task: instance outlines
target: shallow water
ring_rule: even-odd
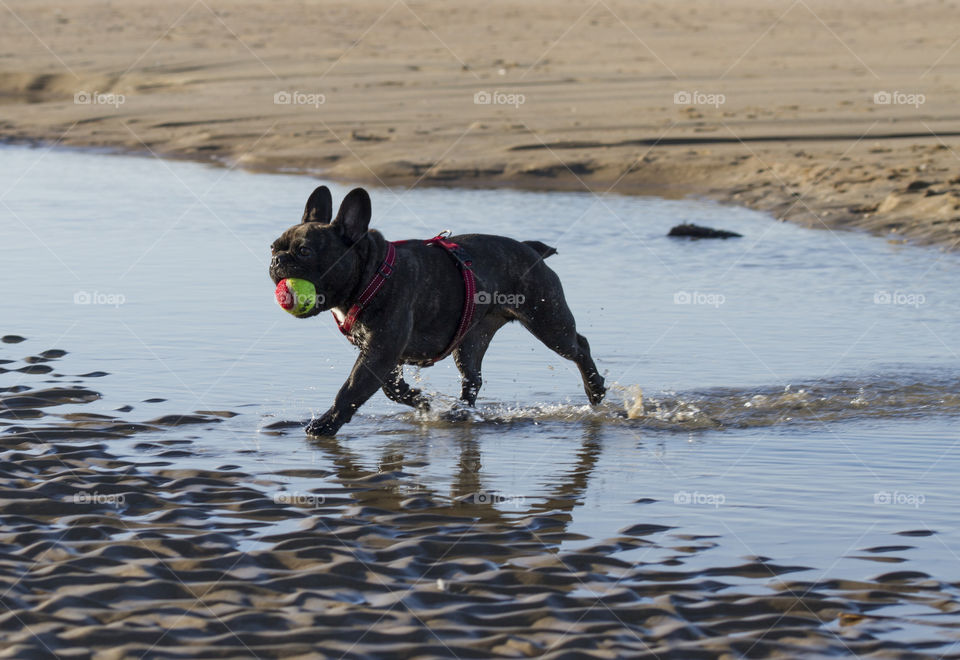
[[[367,521],[384,537],[418,538],[417,523],[389,515],[423,511],[428,523],[453,535],[517,534],[518,545],[487,569],[505,571],[560,559],[579,584],[540,586],[590,600],[607,578],[645,599],[652,584],[686,581],[684,589],[665,586],[657,596],[695,592],[718,620],[695,632],[638,639],[661,651],[719,635],[736,600],[786,591],[820,618],[808,633],[811,651],[869,649],[872,642],[956,652],[960,541],[955,512],[960,369],[955,256],[859,235],[806,230],[742,209],[705,202],[511,191],[373,190],[374,225],[390,239],[429,237],[444,229],[496,233],[544,241],[560,251],[549,263],[560,275],[577,321],[612,389],[604,406],[590,410],[573,366],[549,352],[518,326],[501,330],[487,354],[478,411],[463,411],[454,403],[458,377],[451,360],[410,375],[436,397],[438,412],[419,416],[376,395],[335,440],[307,440],[298,423],[326,409],[355,357],[327,314],[302,322],[277,309],[266,272],[270,241],[297,218],[315,182],[303,177],[261,175],[151,159],[8,147],[0,151],[0,253],[2,333],[24,336],[24,342],[0,344],[0,386],[6,389],[0,440],[26,464],[24,442],[44,456],[53,441],[102,442],[103,461],[128,460],[146,471],[203,470],[282,504],[289,494],[313,516],[264,519],[242,532],[228,524],[234,512],[217,511],[211,527],[228,530],[237,553],[265,553],[326,519]],[[688,221],[739,231],[742,240],[693,242],[665,238],[669,226]],[[49,402],[7,399],[74,385],[82,389]],[[624,563],[616,569],[572,569],[583,556]],[[749,631],[760,641],[776,620],[763,619]],[[123,519],[135,526],[144,522],[132,508]],[[541,653],[566,648],[566,640],[540,647]],[[820,596],[834,608],[825,616],[815,602]],[[42,357],[46,349],[66,349],[66,356]],[[713,576],[723,585],[690,585]],[[892,584],[896,598],[875,595]],[[332,184],[336,201],[348,189]]]

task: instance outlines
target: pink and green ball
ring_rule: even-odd
[[[317,296],[315,287],[311,281],[295,278],[286,278],[279,282],[275,291],[276,300],[283,309],[295,316],[301,316],[311,311],[317,303]]]

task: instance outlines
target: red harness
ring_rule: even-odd
[[[472,261],[465,251],[456,243],[445,239],[450,232],[444,232],[423,242],[429,246],[438,245],[445,249],[457,263],[464,280],[464,304],[459,325],[453,339],[443,353],[430,361],[431,364],[444,359],[458,346],[471,326],[476,306],[476,283],[472,268]],[[387,253],[385,259],[357,301],[349,309],[342,323],[334,313],[338,327],[351,343],[355,343],[350,334],[361,312],[376,295],[395,270],[396,256],[395,245],[408,241],[396,241],[387,243]]]

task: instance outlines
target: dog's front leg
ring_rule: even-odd
[[[306,434],[314,436],[332,436],[345,424],[349,422],[356,410],[383,386],[399,361],[399,355],[392,352],[361,353],[356,362],[347,381],[340,389],[331,408],[321,416],[311,421],[306,428]]]

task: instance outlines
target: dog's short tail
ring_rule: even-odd
[[[523,241],[524,244],[530,247],[539,254],[542,259],[558,253],[556,249],[538,241]]]

